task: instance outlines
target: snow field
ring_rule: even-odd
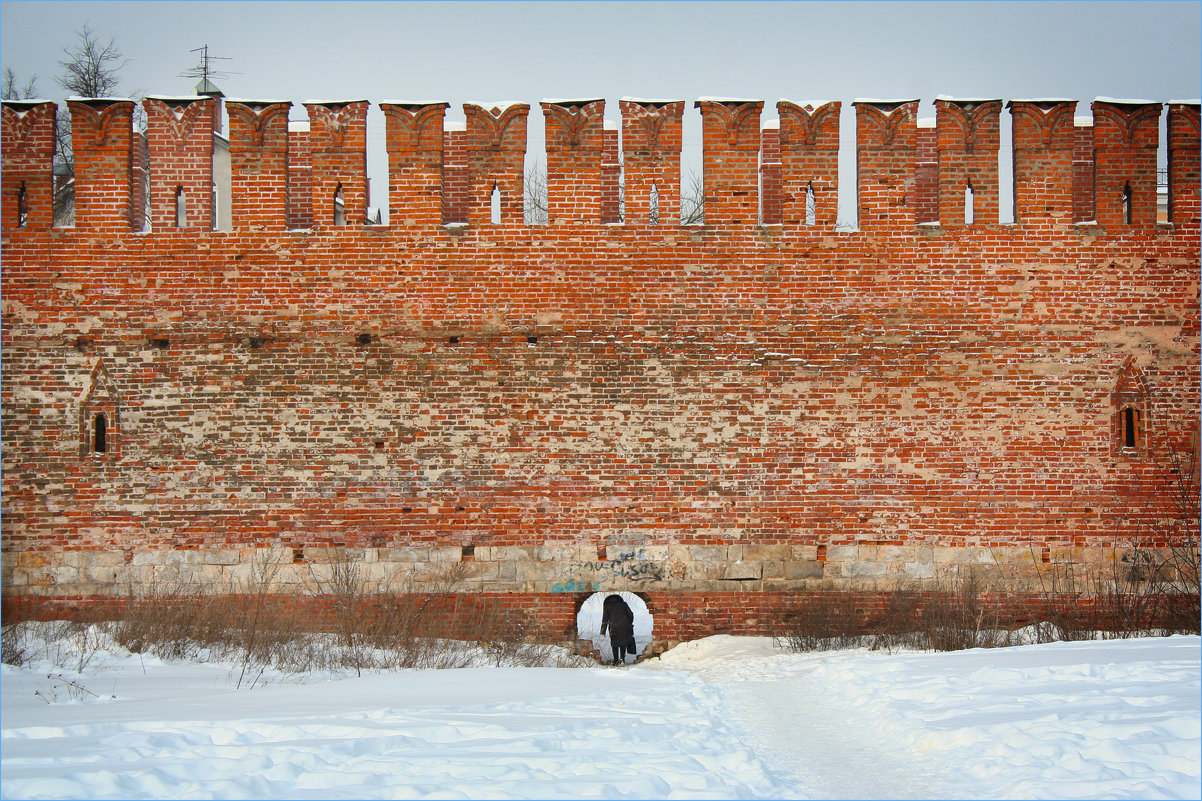
[[[773,786],[754,754],[735,739],[716,716],[716,691],[688,674],[633,674],[603,669],[470,669],[446,671],[415,671],[311,684],[273,684],[253,690],[234,690],[214,680],[221,671],[154,662],[146,675],[162,674],[141,686],[137,672],[117,678],[116,701],[49,706],[30,697],[43,675],[4,666],[3,798],[233,798],[649,798],[683,794],[691,798],[765,797]]]
[[[1199,637],[1061,643],[940,654],[848,651],[790,655],[774,647],[772,639],[718,636],[679,646],[660,657],[626,668],[469,668],[443,671],[413,670],[354,676],[266,674],[254,689],[234,688],[240,666],[230,663],[169,663],[107,647],[78,672],[47,663],[1,668],[0,798],[1197,798],[1200,791]],[[95,694],[70,692],[71,680]]]
[[[691,668],[752,708],[759,699],[774,697],[777,721],[794,716],[793,740],[776,737],[757,750],[776,749],[776,761],[810,771],[808,786],[826,788],[817,797],[970,798],[1198,798],[1202,792],[1202,735],[1198,636],[1107,641],[1085,641],[944,653],[880,653],[849,651],[820,654],[781,654],[753,638],[723,646],[719,637],[690,643],[664,655],[663,663]],[[712,653],[717,648],[734,660],[723,669]],[[765,716],[747,736],[763,737]],[[826,766],[817,776],[807,766],[816,762]],[[850,771],[847,756],[857,756]]]

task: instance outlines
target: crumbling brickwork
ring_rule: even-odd
[[[569,633],[576,607],[595,589],[641,591],[671,640],[726,630],[767,634],[806,594],[838,588],[877,593],[989,569],[1013,593],[1031,592],[1047,563],[1112,561],[1134,544],[1154,546],[1129,510],[1153,494],[1166,457],[1197,448],[1199,380],[1198,105],[1169,105],[1170,224],[1155,222],[1155,150],[1160,104],[1095,103],[1096,218],[1081,222],[1080,134],[1069,101],[1012,101],[1016,222],[999,225],[997,159],[1000,101],[939,98],[936,134],[919,137],[915,101],[856,101],[860,229],[835,230],[839,105],[778,104],[779,128],[762,129],[760,101],[703,99],[705,225],[679,225],[681,101],[622,101],[621,147],[602,126],[603,100],[547,101],[550,224],[530,227],[521,216],[527,105],[465,106],[467,131],[443,130],[444,104],[387,103],[390,225],[365,226],[364,102],[312,103],[303,159],[288,134],[286,101],[229,101],[233,230],[212,230],[207,206],[190,206],[210,178],[195,127],[212,98],[147,100],[151,206],[149,230],[132,230],[129,101],[72,101],[78,177],[76,226],[51,228],[49,182],[53,103],[3,102],[3,588],[6,613],[27,615],[107,603],[126,592],[197,583],[234,589],[262,559],[281,564],[273,590],[302,604],[313,568],[348,554],[379,593],[440,585],[453,567],[459,593],[485,593],[539,612],[549,636]],[[625,219],[618,222],[613,193],[619,162],[625,177]],[[175,226],[175,187],[190,198],[185,226]],[[346,225],[333,225],[333,200],[340,186]],[[489,223],[493,189],[500,193],[501,223]],[[967,184],[976,198],[971,221],[964,217]]]

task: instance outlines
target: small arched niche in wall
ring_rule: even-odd
[[[584,600],[577,613],[577,639],[592,641],[604,663],[610,663],[613,659],[609,634],[600,634],[604,600],[611,595],[620,595],[634,614],[635,653],[626,657],[627,664],[633,662],[637,656],[645,651],[653,636],[653,617],[649,612],[645,601],[636,593],[625,591],[618,592],[605,591],[595,593]]]
[[[1111,427],[1112,452],[1119,457],[1138,457],[1147,455],[1149,442],[1150,396],[1145,378],[1132,359],[1128,359],[1121,369],[1112,394]]]
[[[79,401],[79,444],[81,457],[106,459],[115,458],[119,455],[120,437],[120,405],[117,391],[103,363],[98,363],[90,375]]]

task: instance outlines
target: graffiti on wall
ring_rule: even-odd
[[[552,586],[552,593],[596,591],[601,582],[620,580],[631,582],[651,582],[686,578],[686,564],[682,561],[650,558],[642,548],[620,552],[614,559],[594,562],[573,562],[568,564],[568,570],[581,578],[556,582]]]

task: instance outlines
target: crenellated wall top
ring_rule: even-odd
[[[1077,101],[1061,98],[962,98],[938,95],[934,129],[919,121],[917,98],[852,100],[861,229],[911,227],[918,224],[997,226],[997,155],[1002,139],[1002,110],[1009,110],[1013,144],[1015,223],[1021,226],[1098,225],[1156,227],[1157,151],[1165,106],[1169,136],[1169,216],[1173,226],[1198,224],[1198,189],[1188,178],[1198,173],[1199,102],[1095,98],[1090,126],[1075,118]],[[77,163],[76,190],[87,197],[85,182],[102,182],[106,201],[74,219],[75,229],[138,230],[170,216],[153,212],[157,204],[179,204],[181,195],[231,192],[212,202],[232,208],[232,224],[287,228],[369,223],[324,193],[365,185],[368,100],[307,100],[308,131],[288,131],[289,100],[224,98],[230,138],[194,139],[198,122],[220,132],[219,97],[152,95],[142,101],[148,125],[145,137],[134,129],[134,99],[69,97]],[[706,190],[705,227],[833,227],[838,153],[849,137],[840,128],[842,101],[776,102],[774,119],[765,119],[763,100],[704,96],[692,104],[701,117]],[[390,214],[418,226],[518,224],[520,220],[530,104],[515,101],[463,103],[465,126],[446,121],[447,101],[388,101],[378,104],[386,119]],[[547,154],[554,155],[557,178],[549,186],[552,224],[558,209],[572,225],[675,224],[676,219],[661,219],[657,209],[679,210],[684,100],[624,98],[619,102],[620,124],[606,122],[604,98],[542,99]],[[3,185],[5,230],[48,228],[46,210],[31,208],[53,197],[53,149],[56,103],[48,100],[3,101]],[[206,172],[170,162],[182,147],[208,149],[214,167]],[[965,192],[988,201],[977,213],[949,207],[948,199]],[[170,171],[170,187],[141,170],[142,158],[113,156],[142,148],[151,173]],[[504,214],[486,220],[490,195],[499,194]],[[649,219],[622,219],[618,207],[640,209]],[[149,195],[150,215],[135,212],[139,191]],[[564,179],[572,171],[601,178]],[[654,202],[632,196],[653,191]],[[1092,173],[1081,159],[1096,160]],[[217,158],[225,146],[233,158]]]

